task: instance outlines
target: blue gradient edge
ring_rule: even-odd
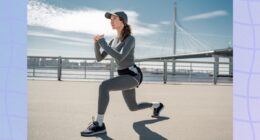
[[[260,133],[260,113],[259,109],[260,103],[260,97],[259,86],[260,80],[259,71],[260,47],[260,43],[257,38],[260,33],[260,24],[259,15],[255,14],[260,12],[259,8],[260,4],[260,0],[233,0],[233,11],[234,15],[233,20],[233,31],[234,67],[234,76],[233,99],[233,140],[259,140],[260,138],[259,131]]]
[[[23,0],[0,0],[0,49],[1,47],[0,56],[0,140],[27,140],[27,125],[28,127],[27,118],[27,66],[27,59],[26,55],[27,41],[27,1]]]

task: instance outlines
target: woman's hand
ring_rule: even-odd
[[[96,35],[94,38],[94,40],[95,42],[103,38],[104,38],[104,34],[100,35]]]

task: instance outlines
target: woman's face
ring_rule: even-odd
[[[111,15],[111,23],[112,29],[121,29],[124,25],[122,21],[120,21],[119,17],[114,15]]]

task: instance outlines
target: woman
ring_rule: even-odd
[[[153,113],[152,117],[160,116],[159,115],[164,106],[162,103],[158,102],[148,103],[146,102],[137,104],[135,94],[135,88],[141,84],[142,80],[142,73],[139,67],[134,64],[134,58],[135,38],[131,34],[131,30],[129,25],[127,24],[128,20],[127,16],[124,12],[121,11],[113,13],[106,12],[105,15],[106,18],[111,20],[111,25],[113,29],[117,30],[117,35],[108,45],[104,38],[104,35],[98,35],[94,37],[95,49],[95,55],[98,62],[104,59],[108,54],[112,56],[115,60],[117,65],[118,74],[119,76],[106,80],[101,83],[99,87],[98,109],[98,113],[95,121],[93,121],[89,127],[85,130],[81,132],[81,136],[86,136],[93,135],[106,132],[105,124],[103,122],[104,115],[109,101],[109,91],[113,91],[122,90],[123,95],[124,99],[127,104],[128,108],[132,111],[136,111],[142,109],[153,107]],[[100,54],[100,47],[102,47],[104,51]]]

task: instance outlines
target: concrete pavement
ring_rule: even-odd
[[[96,139],[136,140],[138,139],[147,140],[157,140],[161,139],[180,140],[232,140],[232,86],[196,85],[175,85],[153,84],[143,83],[137,90],[137,102],[146,101],[150,102],[155,101],[162,101],[165,105],[165,109],[161,112],[162,117],[158,118],[151,118],[152,109],[148,109],[132,112],[128,110],[120,91],[110,92],[110,102],[104,119],[107,129],[107,134],[104,134],[92,137],[81,137],[80,132],[88,126],[88,123],[92,121],[92,116],[96,116],[97,106],[98,90],[99,82],[45,81],[28,80],[28,99],[29,125],[28,136],[29,140],[75,140]]]

